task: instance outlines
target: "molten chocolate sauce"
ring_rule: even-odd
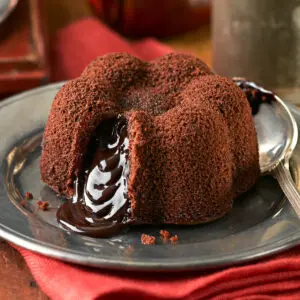
[[[130,221],[130,205],[128,196],[129,154],[129,143],[126,120],[122,117],[118,117],[113,119],[109,119],[102,122],[96,131],[89,146],[87,157],[85,157],[85,171],[75,180],[75,193],[72,199],[70,199],[60,207],[57,213],[57,218],[59,223],[68,230],[87,235],[97,237],[108,237],[121,231]]]
[[[252,114],[254,115],[258,113],[260,105],[263,103],[270,103],[275,100],[275,96],[273,92],[267,90],[257,85],[253,82],[251,82],[241,78],[234,78],[233,80],[244,92],[252,109]]]

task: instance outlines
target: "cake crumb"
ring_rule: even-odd
[[[20,202],[20,205],[24,207],[24,208],[27,207],[28,202],[24,199],[23,198]]]
[[[33,198],[33,194],[29,192],[26,192],[25,195],[25,199],[28,200],[32,200]]]
[[[171,234],[170,233],[169,231],[165,230],[160,230],[160,235],[161,239],[166,240],[168,240],[169,239]]]
[[[125,256],[131,256],[132,255],[134,251],[134,247],[131,245],[130,245],[124,249],[124,252]]]
[[[176,244],[178,240],[178,236],[176,235],[172,236],[169,238],[169,239],[171,243],[172,244]]]
[[[38,199],[37,204],[39,208],[40,209],[44,211],[48,210],[49,206],[49,202],[47,201],[43,201],[39,200]]]
[[[154,245],[155,243],[155,239],[157,239],[153,236],[148,235],[146,234],[142,234],[141,237],[141,243],[145,245]]]

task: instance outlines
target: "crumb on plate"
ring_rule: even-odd
[[[141,237],[141,243],[145,245],[154,245],[155,243],[155,239],[157,239],[153,236],[148,235],[146,234],[142,234]]]
[[[172,236],[169,238],[169,239],[171,243],[172,244],[176,244],[178,240],[178,236],[176,235]]]
[[[124,249],[124,254],[127,256],[131,256],[132,255],[134,251],[134,247],[131,245],[130,245]]]
[[[29,192],[26,192],[25,195],[25,199],[28,200],[32,200],[33,198],[33,194]]]
[[[169,239],[170,235],[171,235],[169,231],[165,230],[160,230],[160,235],[161,239],[165,240]]]
[[[20,204],[21,206],[26,207],[28,203],[25,199],[22,199],[20,202]]]
[[[39,200],[38,199],[37,204],[39,208],[40,209],[45,211],[46,210],[49,208],[49,202],[47,201],[43,201]]]

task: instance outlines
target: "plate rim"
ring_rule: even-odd
[[[110,260],[99,257],[98,258],[82,256],[68,251],[68,252],[58,249],[59,247],[43,242],[39,241],[40,244],[35,243],[32,238],[22,238],[24,235],[17,232],[8,228],[2,224],[0,224],[0,237],[17,246],[41,255],[59,260],[63,262],[72,263],[90,267],[120,270],[120,269],[130,271],[159,271],[179,271],[196,270],[213,269],[230,266],[239,265],[265,258],[289,249],[299,244],[300,234],[298,234],[296,238],[291,234],[283,240],[276,242],[277,246],[274,248],[274,243],[254,248],[239,255],[228,255],[222,260],[215,259],[203,260],[203,258],[182,263],[178,260],[171,262],[157,261],[153,262],[121,260]],[[266,250],[259,252],[256,251],[262,248]],[[15,236],[12,230],[17,234]]]
[[[212,258],[205,260],[202,255],[199,259],[187,260],[183,262],[179,260],[165,261],[157,259],[154,261],[137,260],[132,261],[128,260],[119,260],[115,258],[111,260],[102,257],[84,256],[69,250],[62,250],[61,247],[33,238],[29,237],[6,226],[0,222],[0,237],[22,248],[53,258],[67,262],[87,266],[110,269],[121,269],[135,271],[175,271],[198,270],[217,268],[241,264],[267,257],[276,253],[292,248],[300,243],[300,230],[287,236],[283,239],[258,247],[249,248],[247,251],[243,251],[241,255],[231,254],[223,255],[222,259]],[[63,81],[32,89],[7,98],[1,101],[0,105],[0,109],[18,101],[22,101],[23,98],[39,93],[43,93],[52,90],[57,90],[66,82]],[[300,111],[292,105],[288,105],[292,113],[300,119]]]

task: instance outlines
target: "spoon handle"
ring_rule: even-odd
[[[283,162],[282,160],[272,173],[273,175],[277,180],[279,184],[285,195],[289,201],[297,215],[300,219],[300,195],[296,186],[293,180],[289,170],[289,166],[288,162]]]

